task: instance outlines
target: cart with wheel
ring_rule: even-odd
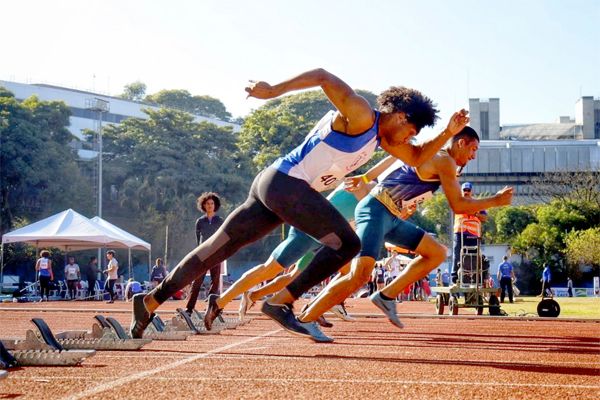
[[[460,308],[475,308],[477,315],[482,315],[485,308],[489,308],[489,315],[501,315],[500,304],[497,294],[497,289],[485,287],[484,280],[490,265],[485,268],[481,251],[480,240],[478,239],[476,246],[465,246],[461,243],[460,257],[457,283],[449,287],[436,287],[436,311],[438,315],[443,315],[446,307],[448,307],[448,315],[457,315]],[[465,299],[460,302],[460,298]]]

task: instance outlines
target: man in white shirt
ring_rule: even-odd
[[[67,286],[70,299],[73,300],[75,299],[77,290],[77,286],[80,280],[81,274],[79,265],[75,263],[74,257],[68,257],[68,264],[66,265],[64,270],[65,278],[67,282]]]
[[[114,287],[118,279],[118,270],[119,264],[115,257],[115,252],[112,250],[108,250],[106,256],[109,262],[108,261],[107,269],[103,272],[107,274],[107,280],[105,286],[105,290],[110,294],[110,300],[106,303],[114,303],[115,294]]]

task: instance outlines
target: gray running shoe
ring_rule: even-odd
[[[321,327],[324,327],[329,328],[333,327],[333,323],[332,323],[325,319],[325,318],[322,314],[321,317],[320,315],[316,321]],[[309,304],[305,304],[301,310],[301,314],[303,314],[306,309],[308,308]]]
[[[297,320],[292,310],[292,304],[278,305],[273,305],[267,302],[269,301],[264,301],[261,309],[262,313],[272,319],[289,332],[293,334],[305,337],[310,337],[311,333]]]
[[[345,308],[342,304],[338,304],[338,305],[333,306],[330,311],[336,315],[336,316],[344,321],[350,322],[352,321],[356,321],[356,319],[348,314]]]
[[[251,300],[249,291],[247,291],[243,293],[239,308],[239,321],[243,321],[248,310],[253,306],[254,306],[255,302]]]
[[[309,338],[318,343],[330,343],[334,341],[334,339],[330,337],[325,335],[320,329],[317,321],[309,322],[302,322],[297,320],[298,324],[299,324],[305,329],[309,332],[310,336]]]
[[[382,298],[380,292],[375,292],[370,298],[373,304],[374,304],[380,309],[381,309],[388,318],[390,322],[400,328],[404,328],[403,323],[399,319],[396,313],[396,304],[395,300],[386,300]]]
[[[212,325],[215,319],[221,315],[222,309],[218,308],[216,301],[219,296],[216,294],[211,294],[208,298],[208,305],[205,313],[204,320],[204,324],[206,329],[210,331],[212,329]]]
[[[132,315],[132,320],[130,326],[130,333],[132,337],[137,339],[142,338],[144,332],[146,328],[150,323],[154,317],[154,313],[150,314],[147,310],[145,306],[144,301],[145,294],[141,293],[133,296],[132,301],[132,306],[133,310]]]

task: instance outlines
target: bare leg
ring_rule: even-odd
[[[271,279],[281,272],[283,268],[274,258],[270,257],[266,263],[258,265],[248,271],[217,299],[216,301],[219,308],[223,308],[236,297],[242,294],[262,282]]]
[[[406,287],[427,275],[432,270],[443,262],[446,257],[446,248],[426,233],[415,251],[419,256],[410,262],[406,268],[389,284],[382,289],[381,293],[392,299],[399,295]]]
[[[268,295],[275,293],[284,288],[294,279],[299,275],[300,271],[294,266],[292,270],[274,279],[270,282],[262,287],[254,291],[250,292],[250,298],[252,301],[256,301]]]
[[[324,289],[318,295],[309,306],[298,318],[301,322],[307,322],[314,321],[326,312],[332,307],[340,303],[367,282],[369,279],[376,260],[370,257],[361,257],[353,260],[350,273],[344,275],[340,274]]]

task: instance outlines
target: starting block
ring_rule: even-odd
[[[20,340],[2,339],[5,348],[2,354],[2,360],[8,359],[11,366],[72,366],[81,364],[85,359],[95,355],[96,350],[67,350],[61,345],[43,319],[35,318],[31,320],[37,328],[37,333],[31,330],[27,330],[25,340]],[[12,351],[12,356],[13,362],[9,357],[8,349]]]
[[[6,371],[4,371],[0,370],[0,380],[1,380],[7,377],[8,376],[8,372]]]
[[[151,342],[151,339],[132,339],[126,334],[120,324],[111,317],[105,318],[101,315],[97,315],[93,318],[98,322],[93,324],[91,332],[85,331],[69,331],[58,333],[55,337],[61,345],[66,349],[84,349],[107,350],[120,350],[124,351],[139,350],[145,345]],[[118,324],[119,330],[114,328],[114,323]]]
[[[172,340],[177,341],[186,340],[188,336],[197,334],[196,332],[191,330],[186,326],[175,326],[173,325],[167,326],[159,315],[155,315],[150,324],[146,329],[143,336],[150,339],[157,340]]]
[[[181,308],[178,308],[175,316],[171,320],[171,325],[179,328],[177,329],[188,329],[193,331],[197,334],[219,334],[224,327],[213,326],[213,329],[209,331],[205,328],[202,316],[195,309],[191,316],[187,312]]]

